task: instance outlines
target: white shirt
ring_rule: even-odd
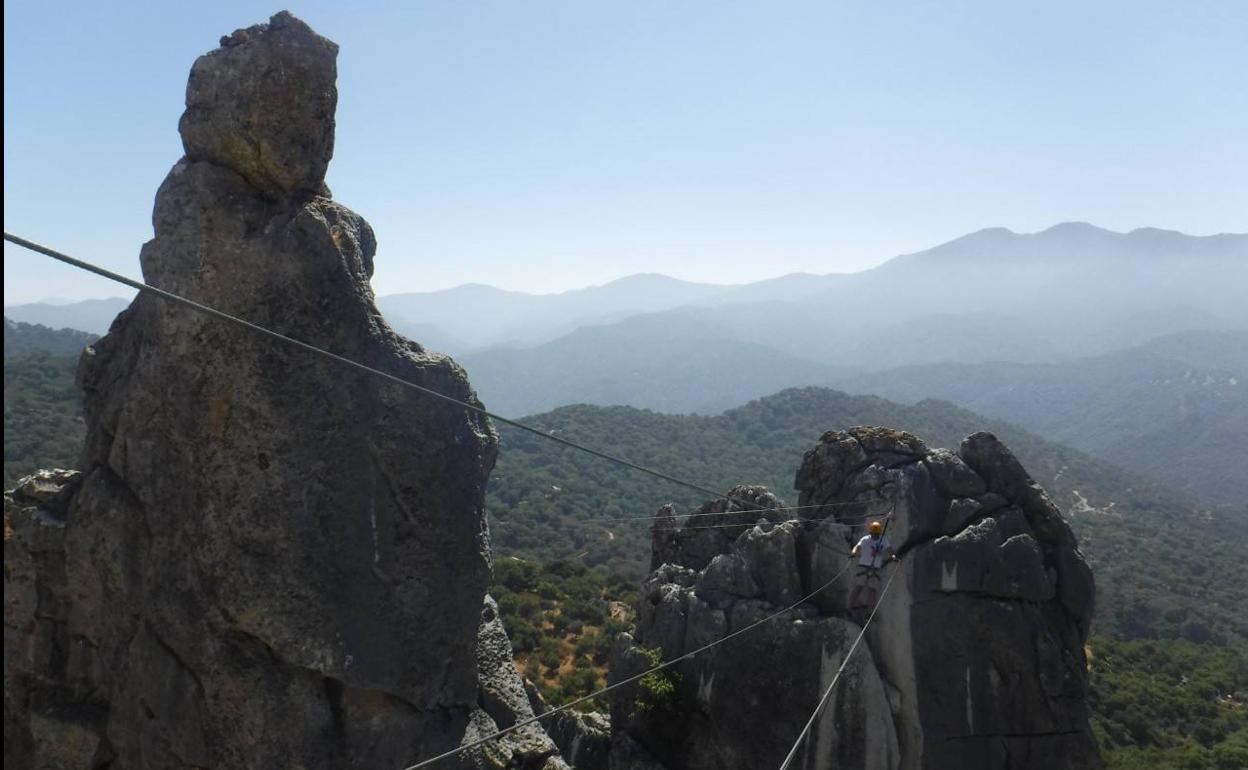
[[[881,567],[884,561],[886,552],[891,548],[891,544],[886,535],[882,535],[876,540],[869,534],[862,537],[857,544],[859,565],[877,568]]]

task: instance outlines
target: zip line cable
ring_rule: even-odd
[[[419,770],[456,755],[473,749],[504,736],[519,729],[619,688],[635,682],[650,674],[666,669],[686,659],[690,659],[719,645],[744,634],[799,607],[836,582],[852,566],[851,561],[828,581],[794,603],[703,646],[659,664],[647,670],[535,716],[526,719],[474,741],[404,768],[404,770]]]
[[[472,404],[280,333],[217,309],[73,257],[53,249],[7,232],[3,234],[4,240],[63,263],[215,318],[348,366],[370,373],[423,394],[480,414],[498,422],[633,470],[710,496],[715,499],[728,499],[743,505],[766,509],[758,504],[725,495],[702,485],[687,481],[625,459],[546,432],[518,421],[495,414],[480,406]]]
[[[818,716],[826,704],[846,667],[875,617],[887,591],[898,573],[895,569],[885,584],[868,619],[864,624],[829,685],[823,694],[814,711],[804,726],[794,744],[780,765],[779,770],[788,770],[797,753],[805,740]]]
[[[727,511],[723,512],[691,513],[684,516],[677,515],[676,518],[695,519],[710,516],[727,516],[743,514],[762,514],[772,512],[782,513],[791,511],[839,506],[840,504],[788,507],[777,507],[754,511],[748,510]],[[658,519],[657,515],[645,516],[593,519],[587,519],[585,523],[623,523]],[[847,524],[860,523],[874,519],[884,518],[879,514],[863,514],[832,520],[838,523]],[[875,503],[879,500],[857,501],[848,505],[861,506]],[[819,519],[803,519],[795,518],[785,520],[814,521],[823,521]],[[741,522],[731,526],[741,526]]]
[[[633,517],[617,519],[575,519],[570,523],[585,526],[620,523],[643,523],[647,520],[653,522],[658,521],[657,517]],[[757,521],[736,521],[738,522],[707,525],[676,525],[667,529],[683,531],[691,530],[751,527],[756,525]],[[866,516],[834,519],[834,523],[849,526],[860,525],[871,520],[882,520],[892,514],[882,515],[874,514]],[[491,522],[491,526],[529,526],[527,522],[506,519]],[[774,524],[781,524],[789,521],[819,523],[825,520],[791,518],[770,522]],[[768,511],[737,511],[720,514],[690,514],[690,516],[705,515],[723,515],[739,513],[764,513],[783,509],[768,509]]]
[[[705,530],[735,528],[751,528],[757,526],[758,522],[742,522],[708,525],[685,526],[678,524],[676,526],[656,531],[681,532],[695,530]],[[848,526],[855,525],[860,525],[869,520],[884,521],[885,532],[895,513],[895,503],[884,516],[874,515],[859,518],[855,517],[839,520],[834,520],[834,523]],[[491,529],[496,526],[504,526],[527,527],[529,523],[509,520],[490,522]],[[792,521],[802,523],[822,523],[822,520],[800,519],[795,518],[778,521],[766,520],[774,526]],[[610,520],[593,519],[595,520],[574,520],[573,523],[583,526],[596,525]],[[585,545],[573,552],[556,558],[571,558],[583,555],[582,551]],[[837,552],[843,555],[851,555],[846,552]]]
[[[491,412],[486,409],[275,331],[209,306],[106,269],[5,231],[4,240],[68,265],[201,313],[339,363],[374,375],[429,396],[482,415],[495,421],[630,469],[710,496],[715,499],[724,499],[755,508],[757,513],[772,510],[763,505],[725,495],[706,487],[549,433],[515,420]],[[795,609],[835,582],[852,564],[852,560],[829,581],[795,603],[706,645],[614,684],[501,730],[473,742],[410,766],[404,770],[418,770],[444,759],[472,749],[584,702],[639,680],[645,676],[665,669],[739,636]],[[781,769],[786,769],[857,646],[879,607],[879,600],[833,681]],[[895,572],[883,589],[886,593],[896,574]]]
[[[678,527],[670,531],[686,531],[690,530],[750,527],[757,526],[757,523],[742,523],[699,526]],[[589,553],[588,544],[569,552],[548,559],[548,563],[565,559],[581,559]],[[850,559],[854,558],[852,551],[844,551],[825,547],[824,549]],[[895,514],[895,505],[884,517],[876,517],[885,522],[885,528]],[[521,522],[502,521],[490,523],[491,530],[496,525],[522,525]],[[814,520],[790,519],[779,522],[769,522],[773,524],[781,524],[787,521],[796,521],[800,523],[810,522]],[[504,557],[526,561],[517,557],[503,554]],[[577,522],[581,523],[596,523],[594,522]],[[846,521],[836,521],[842,524]],[[498,547],[503,547],[501,543]]]
[[[877,500],[836,502],[798,506],[786,506],[764,507],[754,510],[739,510],[716,512],[695,512],[687,514],[677,514],[677,518],[695,518],[711,516],[726,516],[750,513],[787,512],[804,510],[861,506],[866,506],[878,502]],[[586,521],[594,523],[609,523],[651,520],[656,519],[658,515],[652,514],[647,516],[632,516],[591,519]],[[854,516],[836,520],[845,523],[859,519],[864,520],[872,519],[872,515],[865,514],[860,516]],[[737,498],[726,498],[735,502]]]

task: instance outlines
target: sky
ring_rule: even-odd
[[[1240,0],[1081,2],[766,2],[429,0],[422,2],[292,2],[285,7],[340,45],[336,153],[327,178],[335,198],[368,218],[380,239],[373,285],[377,294],[435,290],[473,282],[530,292],[569,290],[644,271],[715,283],[740,283],[793,272],[851,272],[994,225],[1026,233],[1075,219],[1122,231],[1148,225],[1198,234],[1248,231],[1248,3]],[[152,235],[149,217],[156,188],[182,151],[176,129],[190,65],[225,33],[267,19],[279,6],[219,0],[209,3],[4,2],[4,229],[138,277],[138,247]],[[118,287],[4,244],[5,303],[121,295]]]

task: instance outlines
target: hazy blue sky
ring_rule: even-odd
[[[337,151],[328,179],[337,199],[369,218],[380,240],[375,289],[380,293],[437,289],[472,281],[531,291],[562,290],[647,270],[704,281],[739,282],[795,271],[851,271],[991,225],[1031,232],[1064,220],[1084,220],[1117,230],[1155,226],[1202,234],[1248,228],[1248,1],[1081,2],[679,2],[469,2],[437,2],[297,2],[287,7],[340,45]],[[265,19],[279,6],[246,2],[157,3],[35,2],[4,3],[4,228],[138,275],[138,246],[149,237],[152,195],[181,150],[176,130],[190,64],[229,30]],[[5,300],[116,295],[115,288],[5,245]]]

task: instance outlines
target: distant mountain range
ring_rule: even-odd
[[[587,326],[535,348],[493,350],[459,356],[481,398],[495,411],[512,415],[530,414],[574,403],[634,406],[672,413],[714,413],[796,384],[825,383],[849,371],[832,365],[805,359],[767,345],[735,339],[691,310],[639,316],[605,326]]]
[[[851,274],[793,274],[744,285],[693,283],[655,274],[631,275],[604,285],[540,296],[473,283],[442,291],[380,295],[378,305],[396,330],[453,355],[499,348],[535,347],[586,326],[608,325],[640,315],[681,310],[672,322],[691,317],[716,326],[729,338],[769,345],[804,358],[847,366],[880,369],[917,362],[915,355],[957,361],[998,359],[1046,361],[1061,357],[1105,352],[1183,329],[1248,328],[1248,305],[1239,300],[1248,279],[1248,234],[1193,236],[1148,227],[1121,234],[1083,223],[1064,223],[1037,233],[1021,234],[1002,228],[985,229],[918,253],[896,257],[873,269]],[[14,320],[101,333],[128,301],[116,298],[63,304],[40,303],[6,306],[4,315]],[[945,352],[934,351],[930,343],[939,338]]]
[[[633,406],[662,412],[713,414],[791,386],[828,385],[853,393],[878,395],[909,404],[936,397],[993,418],[1010,421],[1040,435],[1136,470],[1198,499],[1232,504],[1248,498],[1248,473],[1228,472],[1229,467],[1248,467],[1248,332],[1181,332],[1157,338],[1142,345],[1102,355],[1046,364],[1005,362],[924,364],[862,374],[799,358],[760,344],[736,342],[693,322],[672,326],[664,316],[651,315],[608,326],[585,328],[538,348],[470,354],[460,358],[485,403],[503,414],[531,414],[574,403]]]
[[[14,321],[41,325],[54,329],[72,329],[90,333],[99,336],[105,334],[118,313],[129,305],[131,300],[120,298],[108,298],[61,303],[38,302],[26,304],[8,305],[4,306],[4,316]]]
[[[585,325],[610,323],[641,314],[671,309],[710,298],[724,291],[727,287],[687,282],[657,274],[639,274],[619,279],[605,285],[547,295],[536,295],[503,290],[481,284],[470,284],[443,291],[387,295],[378,298],[378,306],[391,324],[401,333],[434,327],[441,337],[458,349],[446,351],[456,353],[487,348],[529,346],[548,341]]]
[[[795,274],[741,286],[693,283],[653,274],[633,275],[599,287],[537,296],[473,284],[445,291],[380,296],[377,303],[393,326],[429,347],[456,354],[486,405],[507,415],[531,414],[574,403],[635,406],[671,413],[716,413],[788,387],[821,384],[908,401],[940,397],[1153,475],[1177,489],[1209,500],[1232,501],[1248,496],[1248,474],[1224,472],[1217,460],[1248,464],[1246,407],[1248,316],[1248,234],[1196,237],[1152,228],[1120,233],[1069,222],[1031,235],[990,228],[855,274]],[[39,303],[5,308],[13,320],[103,333],[126,301],[117,299],[58,305]],[[1154,452],[1159,435],[1183,452]]]
[[[689,283],[658,275],[634,275],[603,286],[549,295],[529,295],[475,285],[445,291],[380,297],[379,306],[398,330],[436,327],[451,354],[500,348],[535,347],[586,325],[602,326],[647,313],[669,313],[672,325],[694,320],[717,327],[726,338],[767,345],[800,357],[841,366],[882,369],[905,364],[989,360],[1042,361],[1107,352],[1171,332],[1192,329],[1248,328],[1248,307],[1237,298],[1248,281],[1248,234],[1197,237],[1153,228],[1117,233],[1081,223],[1067,223],[1033,234],[1018,234],[1002,228],[986,229],[922,252],[898,257],[875,268],[854,274],[792,275],[741,286]]]

